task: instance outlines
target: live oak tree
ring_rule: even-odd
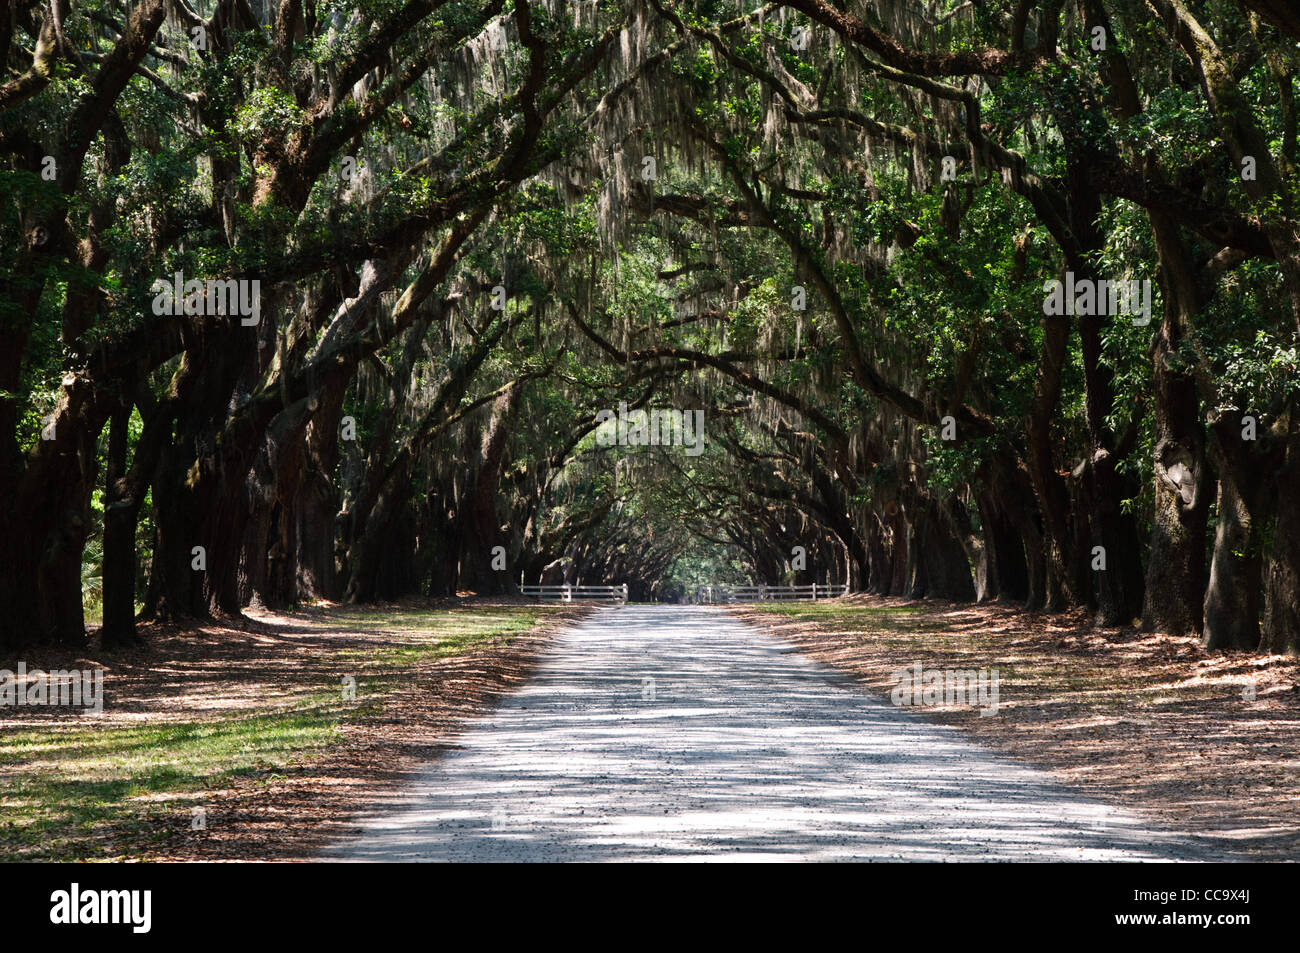
[[[628,584],[638,598],[683,597],[706,580],[839,581],[877,593],[1091,610],[1099,622],[1201,636],[1209,648],[1300,652],[1300,429],[1295,382],[1300,310],[1295,74],[1297,22],[1285,4],[1207,0],[888,0],[880,3],[542,2],[91,2],[12,3],[5,8],[1,95],[0,460],[2,643],[85,641],[84,580],[101,578],[104,644],[133,640],[137,616],[181,620],[303,601],[503,592],[546,575]],[[706,442],[698,456],[671,446],[606,446],[596,414],[620,407],[703,411]],[[157,314],[154,281],[257,281],[258,319],[205,306]],[[1150,282],[1137,313],[1047,307],[1052,283]]]

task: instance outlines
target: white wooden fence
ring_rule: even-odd
[[[814,583],[802,586],[704,586],[697,590],[697,600],[702,603],[727,603],[761,601],[816,601],[820,599],[837,598],[848,593],[848,585],[831,585]]]
[[[548,602],[596,601],[626,603],[628,596],[627,584],[615,585],[563,585],[521,585],[521,593],[525,596]]]

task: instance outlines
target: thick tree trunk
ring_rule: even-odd
[[[412,522],[408,517],[410,506],[410,495],[408,487],[402,486],[394,499],[392,508],[393,518],[388,521],[388,531],[379,550],[378,573],[374,583],[374,591],[379,600],[394,601],[419,591],[419,574],[414,558],[416,546]]]
[[[1028,470],[1043,522],[1042,555],[1045,570],[1042,606],[1049,611],[1060,611],[1081,601],[1081,595],[1076,585],[1077,571],[1074,563],[1075,545],[1071,529],[1067,489],[1062,475],[1057,471],[1053,451],[1051,424],[1060,394],[1069,333],[1069,319],[1050,315],[1044,319],[1044,332],[1034,397],[1026,430]]]
[[[82,587],[82,562],[88,518],[87,509],[70,503],[58,514],[58,522],[53,533],[47,535],[38,568],[36,595],[42,632],[50,633],[55,644],[75,647],[83,645],[86,639]]]
[[[928,585],[926,566],[927,549],[925,544],[928,515],[918,506],[913,506],[908,508],[911,516],[907,529],[906,564],[907,568],[906,583],[903,591],[909,599],[917,600],[924,598]]]
[[[872,522],[868,532],[869,569],[866,588],[867,592],[884,595],[888,594],[889,582],[889,565],[884,538],[885,528],[882,514],[874,513],[870,516]]]
[[[132,644],[139,642],[135,616],[136,555],[135,536],[140,502],[138,494],[131,493],[127,486],[128,431],[132,405],[123,403],[114,413],[111,419],[105,479],[102,582],[103,602],[103,622],[100,632],[101,645],[106,648]]]
[[[273,572],[272,540],[276,534],[275,527],[279,506],[273,499],[256,500],[245,526],[239,572],[239,596],[241,604],[280,609],[286,608],[286,604],[275,600],[275,585],[268,582],[268,578]],[[260,488],[253,487],[251,492],[260,495]]]
[[[889,511],[891,504],[886,504],[886,515],[890,532],[888,557],[889,563],[888,585],[883,595],[902,595],[908,592],[910,535],[905,513],[901,505],[893,503],[893,512]]]
[[[1027,581],[1027,589],[1024,602],[1027,609],[1036,611],[1045,608],[1047,597],[1047,573],[1044,537],[1036,518],[1027,514],[1022,518],[1018,518],[1016,524],[1020,534],[1026,561]]]
[[[210,614],[203,598],[202,569],[194,567],[199,555],[194,549],[200,546],[199,515],[192,494],[184,484],[186,470],[176,468],[172,454],[167,454],[168,459],[159,469],[159,474],[153,484],[155,534],[150,597],[146,602],[146,613],[162,621],[181,622],[194,618],[205,618]],[[205,565],[206,549],[201,554]]]
[[[1240,416],[1220,416],[1210,431],[1211,452],[1218,471],[1217,522],[1204,608],[1203,645],[1210,650],[1238,649],[1253,650],[1259,645],[1263,558],[1263,529],[1268,520],[1268,478],[1276,469],[1277,459],[1270,460],[1268,443],[1242,440]]]
[[[64,646],[81,647],[86,641],[82,587],[82,561],[90,520],[90,502],[97,476],[97,439],[107,416],[85,402],[80,413],[58,426],[71,430],[66,439],[60,434],[51,453],[27,473],[17,505],[34,517],[33,535],[20,540],[38,550],[36,587],[24,597],[37,599],[38,630],[42,638]]]
[[[943,508],[946,518],[946,522],[964,553],[968,578],[971,578],[973,568],[973,601],[986,602],[996,598],[997,587],[996,566],[992,564],[994,559],[982,535],[976,531],[969,510],[958,496],[952,496]]]
[[[4,461],[4,493],[0,498],[0,516],[6,520],[0,536],[0,601],[7,609],[0,614],[0,643],[18,646],[45,642],[74,647],[84,645],[86,638],[82,600],[82,558],[90,521],[90,503],[98,472],[97,440],[111,409],[88,379],[78,378],[65,381],[53,418],[52,435],[45,429],[22,467],[20,459]]]
[[[522,387],[512,387],[494,401],[488,423],[483,434],[478,468],[470,500],[471,518],[475,533],[474,539],[469,540],[469,558],[473,567],[476,594],[498,594],[506,591],[507,581],[503,573],[492,568],[492,548],[506,543],[496,510],[496,499],[507,448],[510,428],[520,405]]]
[[[1147,575],[1147,591],[1142,620],[1142,630],[1181,635],[1200,634],[1205,586],[1205,541],[1208,513],[1207,501],[1213,490],[1205,485],[1213,482],[1204,464],[1202,449],[1191,434],[1192,440],[1182,445],[1169,435],[1160,438],[1156,451],[1155,503]]]
[[[1029,596],[1029,571],[1021,535],[1015,523],[1004,510],[1003,502],[990,489],[985,489],[979,495],[978,502],[989,572],[987,598],[1001,602],[1025,602]]]
[[[974,602],[976,595],[969,559],[952,519],[941,505],[930,500],[921,545],[925,554],[924,561],[926,578],[925,597],[958,602]]]
[[[1161,280],[1166,309],[1152,348],[1155,400],[1154,506],[1142,622],[1142,630],[1200,636],[1205,589],[1206,528],[1214,481],[1207,465],[1204,430],[1194,378],[1181,364],[1180,347],[1192,317],[1199,309],[1199,292],[1176,226],[1152,212],[1151,220],[1163,269]]]
[[[459,581],[458,577],[459,555],[462,543],[459,528],[459,508],[449,483],[444,490],[445,494],[438,502],[442,518],[437,525],[428,594],[432,596],[455,596]],[[537,574],[524,567],[528,579],[535,579]]]
[[[1278,476],[1277,515],[1272,534],[1272,544],[1267,567],[1262,643],[1267,651],[1274,654],[1300,655],[1300,493],[1295,488],[1300,485],[1300,407],[1293,400],[1289,416],[1284,465]]]
[[[156,610],[163,619],[211,618],[214,613],[239,617],[243,608],[240,597],[240,560],[249,513],[247,477],[253,454],[237,444],[229,454],[204,453],[197,461],[183,451],[170,457],[154,483],[155,517],[158,530],[155,571],[160,573],[161,597]]]
[[[859,533],[857,527],[852,519],[843,513],[843,505],[832,502],[828,507],[829,515],[834,517],[829,528],[842,544],[849,560],[848,582],[853,592],[861,589],[864,581],[870,577],[872,562],[867,543]],[[811,580],[816,579],[820,580],[824,574],[818,572],[818,567],[811,563],[806,570]]]
[[[297,517],[301,525],[298,535],[298,589],[303,599],[338,600],[342,594],[335,556],[336,534],[336,519],[340,502],[332,479],[326,479],[321,471],[309,465],[305,473],[296,508]]]
[[[200,359],[197,347],[187,351],[178,374],[175,405],[178,424],[175,440],[163,457],[153,482],[157,535],[154,570],[159,577],[156,611],[163,619],[209,618],[214,611],[239,615],[239,557],[249,510],[245,482],[268,421],[246,420],[237,433],[229,431],[231,408],[241,391],[246,395],[266,358],[259,356],[256,332],[247,328],[224,328],[214,325],[204,329],[206,346]],[[270,328],[264,309],[263,324]]]
[[[294,512],[300,525],[297,537],[298,588],[303,598],[337,600],[341,594],[335,566],[335,526],[341,500],[333,480],[339,457],[342,409],[346,387],[341,382],[337,387],[323,389],[319,407],[307,429],[302,477]]]
[[[349,602],[370,603],[386,597],[391,598],[395,591],[391,581],[384,579],[385,571],[393,568],[393,555],[403,544],[403,540],[393,535],[399,514],[409,498],[410,481],[404,468],[394,478],[385,484],[365,518],[363,531],[352,537],[351,566],[345,598]]]
[[[296,506],[305,460],[305,432],[320,404],[314,395],[305,401],[298,402],[278,415],[269,428],[248,480],[248,498],[254,505],[244,543],[241,604],[246,603],[255,592],[263,606],[282,609],[294,606],[298,600],[298,522]]]
[[[1104,548],[1107,569],[1095,573],[1096,620],[1099,625],[1109,626],[1127,624],[1138,618],[1142,611],[1144,593],[1140,538],[1134,517],[1121,511],[1121,499],[1138,495],[1135,487],[1129,487],[1116,469],[1121,457],[1119,453],[1096,453],[1086,468],[1089,504],[1087,518],[1093,543]]]

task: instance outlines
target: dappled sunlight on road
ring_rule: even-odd
[[[1065,789],[1043,772],[996,757],[947,728],[861,693],[848,680],[715,608],[631,606],[601,611],[559,637],[533,681],[458,739],[459,749],[431,765],[418,783],[379,802],[357,836],[330,847],[325,856],[353,860],[490,860],[749,859],[1086,860],[1197,859],[1215,856],[1191,839],[1152,829],[1148,820]]]

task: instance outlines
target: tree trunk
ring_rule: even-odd
[[[1239,649],[1252,651],[1259,646],[1263,556],[1263,529],[1268,520],[1266,479],[1276,468],[1277,460],[1269,460],[1269,445],[1242,439],[1240,417],[1221,416],[1210,430],[1210,447],[1218,473],[1217,523],[1204,606],[1202,644],[1209,650]]]
[[[991,490],[985,489],[979,494],[978,503],[989,569],[988,598],[1002,602],[1025,602],[1029,595],[1029,573],[1024,545],[1015,523],[1004,510],[1002,503]]]
[[[889,580],[889,566],[884,538],[885,529],[882,515],[873,512],[870,517],[871,523],[868,533],[869,568],[867,579],[866,592],[884,595],[888,594]]]
[[[888,587],[883,594],[888,595],[903,595],[908,592],[910,541],[910,535],[906,516],[901,505],[893,503],[894,511],[890,514],[890,504],[886,504],[886,512],[891,533],[889,544],[889,564]]]
[[[472,523],[476,534],[469,547],[469,555],[474,572],[476,594],[498,594],[505,591],[507,583],[502,572],[492,569],[492,548],[505,543],[496,510],[496,498],[506,454],[510,427],[520,404],[523,388],[513,387],[494,401],[489,420],[482,439],[479,464],[470,501]]]
[[[1155,397],[1154,506],[1142,622],[1143,631],[1158,631],[1176,635],[1201,635],[1205,588],[1206,529],[1214,482],[1207,465],[1204,432],[1194,378],[1181,364],[1180,347],[1193,315],[1199,310],[1199,292],[1188,264],[1188,257],[1175,226],[1156,213],[1149,214],[1162,266],[1161,282],[1166,309],[1152,349]]]
[[[1280,489],[1267,570],[1262,642],[1265,649],[1272,654],[1300,655],[1300,493],[1295,490],[1300,484],[1300,408],[1294,400],[1290,408],[1284,466],[1278,474],[1277,485]]]
[[[101,647],[108,648],[138,643],[135,614],[136,556],[135,536],[140,502],[138,494],[131,493],[127,486],[128,432],[132,404],[125,403],[116,409],[111,418],[105,479],[102,582],[103,604],[103,622],[100,632]]]
[[[1070,528],[1068,496],[1064,481],[1055,464],[1051,431],[1051,424],[1060,394],[1069,333],[1069,319],[1048,315],[1044,321],[1044,332],[1034,397],[1027,426],[1027,458],[1028,470],[1043,522],[1042,555],[1045,569],[1043,599],[1043,607],[1049,611],[1060,611],[1081,601],[1075,584],[1076,574],[1073,559],[1075,547]]]
[[[1118,452],[1095,453],[1086,468],[1089,504],[1087,520],[1094,543],[1105,548],[1106,570],[1095,573],[1096,624],[1107,626],[1129,624],[1141,615],[1143,603],[1143,571],[1141,563],[1141,543],[1135,519],[1121,510],[1121,499],[1138,495],[1135,487],[1129,487],[1116,468],[1122,458]]]
[[[958,602],[973,602],[976,597],[968,556],[950,517],[936,501],[930,500],[921,538],[921,548],[924,553],[925,583],[925,597]]]
[[[346,387],[341,385],[322,390],[319,407],[306,431],[304,465],[294,513],[300,525],[297,537],[298,588],[303,598],[337,600],[341,594],[335,564],[335,523],[341,500],[333,480],[339,457],[342,408]]]

